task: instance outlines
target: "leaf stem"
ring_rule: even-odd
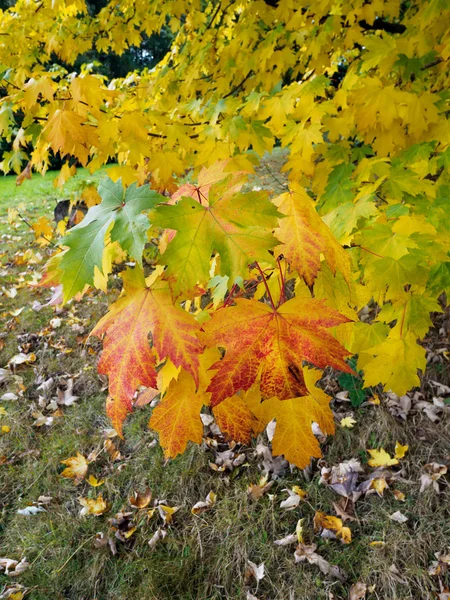
[[[277,258],[277,262],[280,273],[281,284],[280,297],[280,298],[278,306],[286,301],[285,290],[285,277],[283,274],[281,263],[281,262],[278,256]]]
[[[237,286],[237,285],[238,284],[234,283],[227,298],[222,307],[223,308],[225,308],[229,303]]]
[[[261,276],[265,286],[267,294],[271,304],[274,311],[276,311],[276,307],[266,279],[262,270],[258,262],[256,260],[255,264]]]

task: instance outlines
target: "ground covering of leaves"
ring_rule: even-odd
[[[136,410],[124,427],[125,441],[116,437],[104,413],[106,382],[95,372],[101,343],[86,336],[107,308],[107,298],[98,291],[61,309],[48,305],[50,290],[34,287],[48,253],[44,242],[24,222],[36,223],[41,216],[51,219],[56,196],[49,177],[44,180],[34,177],[15,192],[11,177],[0,182],[0,322],[0,598],[61,599],[255,599],[450,599],[449,430],[450,365],[447,311],[434,317],[435,326],[426,339],[428,366],[421,388],[401,398],[372,389],[362,390],[358,377],[327,372],[321,383],[332,396],[337,432],[333,438],[322,439],[325,458],[302,472],[271,456],[271,428],[247,448],[224,439],[209,415],[204,415],[205,443],[166,463],[154,435],[147,427],[153,403]],[[266,158],[253,184],[281,191],[285,182],[278,171],[283,157]],[[371,306],[359,315],[364,321],[373,317]],[[118,293],[119,284],[108,293],[110,302]]]

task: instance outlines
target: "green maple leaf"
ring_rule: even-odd
[[[116,183],[107,178],[100,183],[98,191],[102,199],[102,203],[90,208],[84,219],[63,238],[61,245],[68,247],[61,261],[61,282],[63,286],[64,302],[84,289],[85,285],[93,285],[95,266],[101,270],[105,234],[109,229],[112,243],[117,241],[122,248],[141,265],[142,263],[142,254],[146,240],[146,233],[150,225],[149,218],[141,212],[150,209],[165,198],[147,186],[138,187],[134,183],[125,190],[120,179]]]
[[[444,263],[434,265],[430,272],[429,279],[427,283],[427,289],[432,293],[438,296],[443,292],[445,292],[449,298],[450,294],[450,262],[442,262]]]
[[[321,212],[328,212],[342,204],[353,200],[355,194],[352,190],[355,183],[350,178],[355,167],[350,163],[342,163],[333,168],[329,176],[325,191],[320,200]]]
[[[84,289],[85,285],[93,283],[95,267],[101,269],[105,235],[111,221],[102,222],[100,221],[92,221],[89,225],[78,231],[70,234],[64,237],[64,245],[68,247],[62,258],[59,268],[61,272],[60,282],[63,286],[63,300],[66,302]]]
[[[377,209],[372,195],[365,195],[355,202],[347,202],[341,205],[323,217],[323,221],[328,225],[333,233],[341,244],[348,244],[350,240],[351,234],[357,227],[359,220],[363,218],[367,219],[377,213]]]
[[[274,205],[269,201],[266,191],[230,194],[226,192],[228,180],[213,186],[209,193],[209,201],[201,204],[193,198],[184,197],[175,205],[160,205],[152,212],[152,222],[162,228],[177,230],[175,238],[170,242],[160,261],[167,265],[166,276],[173,281],[173,290],[175,295],[193,290],[198,282],[204,284],[209,281],[210,258],[215,251],[220,255],[220,274],[229,276],[229,282],[233,282],[240,276],[245,278],[248,273],[248,265],[255,261],[273,262],[273,258],[267,251],[278,243],[270,232],[276,225],[279,214]]]

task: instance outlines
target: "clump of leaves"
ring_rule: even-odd
[[[201,7],[196,0],[135,6],[132,14],[107,8],[92,18],[82,4],[76,14],[55,2],[36,17],[24,0],[1,14],[0,71],[5,92],[0,99],[0,133],[12,146],[3,156],[0,168],[17,172],[19,186],[35,171],[46,172],[51,152],[67,158],[56,183],[62,186],[75,172],[74,161],[94,170],[114,157],[119,161],[97,191],[84,196],[89,212],[62,240],[48,267],[44,285],[61,284],[63,302],[82,296],[91,285],[105,291],[113,263],[129,262],[123,277],[124,292],[94,332],[105,337],[100,371],[111,379],[107,409],[118,432],[143,386],[149,390],[139,404],[143,404],[158,391],[162,397],[150,424],[158,431],[167,456],[175,456],[201,435],[200,412],[205,405],[216,411],[225,434],[246,439],[274,418],[277,422],[273,449],[301,467],[320,452],[310,424],[316,421],[325,434],[334,431],[328,402],[303,364],[340,369],[345,373],[363,372],[363,383],[342,379],[355,407],[362,402],[365,387],[380,385],[400,397],[418,384],[426,363],[426,351],[419,342],[431,326],[430,313],[441,310],[437,299],[450,291],[448,228],[448,56],[450,9],[446,3],[409,2],[407,6],[382,0],[375,13],[366,2],[349,2],[336,15],[327,4],[300,2],[218,4],[208,0]],[[163,22],[172,31],[174,47],[157,66],[109,85],[89,67],[77,73],[68,68],[91,46],[119,54],[160,29]],[[259,189],[245,191],[244,183],[260,157],[278,141],[287,151],[288,187],[277,198]],[[357,317],[372,301],[380,308],[370,323]],[[151,274],[142,269],[144,253],[157,268]],[[191,182],[178,186],[180,176],[194,166]],[[49,60],[62,62],[50,72],[41,69]],[[45,223],[38,223],[35,230],[44,244]],[[351,368],[345,359],[358,355]],[[144,251],[151,239],[153,252]]]

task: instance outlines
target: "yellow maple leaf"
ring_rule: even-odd
[[[349,416],[342,419],[341,419],[340,423],[341,427],[348,428],[353,428],[357,421],[353,418],[354,417]]]
[[[309,395],[285,400],[272,398],[261,403],[257,394],[250,394],[246,399],[249,407],[258,422],[257,429],[268,424],[272,419],[276,419],[275,433],[272,442],[272,450],[274,455],[284,455],[287,460],[300,468],[304,468],[309,464],[311,457],[322,457],[319,443],[312,432],[312,422],[316,422],[324,434],[334,434],[334,422],[333,415],[329,407],[330,397],[314,385],[321,376],[319,371],[305,367],[302,372]]]
[[[337,517],[327,515],[321,511],[317,511],[314,517],[314,526],[315,530],[326,529],[335,532],[336,536],[344,543],[347,544],[351,543],[351,531],[349,527],[344,527],[341,519]]]
[[[87,480],[88,483],[93,487],[98,487],[104,484],[105,482],[105,480],[97,480],[97,478],[91,474]]]
[[[403,459],[406,454],[410,446],[406,445],[401,445],[397,440],[395,447],[395,458],[398,459]]]
[[[80,512],[80,516],[90,515],[100,516],[109,509],[107,504],[100,494],[96,499],[93,499],[82,497],[78,499],[79,502],[83,507]]]
[[[383,477],[379,477],[381,478],[376,478],[371,481],[371,488],[376,490],[377,494],[381,497],[383,496],[384,490],[388,488],[389,487],[385,478]]]
[[[41,216],[36,223],[32,224],[33,231],[34,231],[36,241],[39,245],[44,246],[49,244],[52,239],[53,235],[53,229],[50,221],[46,216]]]
[[[399,462],[397,458],[393,458],[382,448],[379,450],[375,449],[371,449],[367,450],[372,458],[368,462],[369,466],[374,467],[385,467],[395,465]]]
[[[66,465],[66,467],[61,474],[62,477],[68,478],[75,479],[75,483],[81,482],[84,478],[87,472],[88,468],[88,463],[85,457],[80,453],[78,451],[76,456],[70,457],[60,463]]]
[[[292,190],[274,199],[274,203],[285,216],[279,220],[279,226],[275,231],[275,236],[280,240],[281,244],[275,248],[275,255],[283,255],[305,280],[308,285],[312,285],[321,267],[321,255],[323,255],[333,273],[340,271],[348,284],[351,280],[350,269],[350,262],[347,254],[317,213],[313,201],[302,187],[296,184],[291,184]]]

